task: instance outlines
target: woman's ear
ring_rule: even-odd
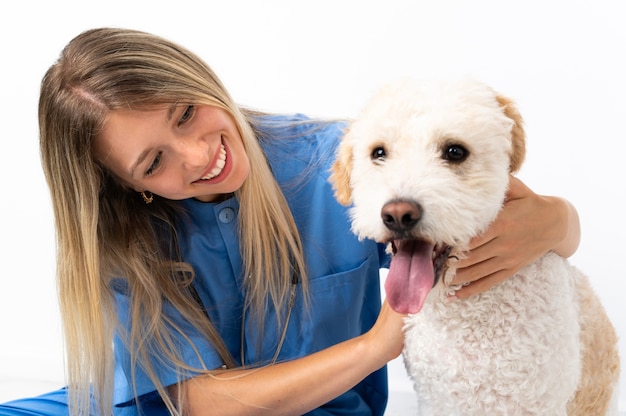
[[[339,146],[335,161],[331,168],[331,174],[329,179],[335,191],[335,196],[338,202],[343,205],[349,205],[351,201],[350,175],[352,167],[352,146],[348,144],[344,136]]]
[[[511,100],[503,96],[497,95],[496,98],[503,110],[505,115],[515,122],[511,131],[512,149],[510,157],[510,172],[513,173],[517,172],[520,168],[525,158],[526,149],[525,144],[525,132],[523,126],[523,121],[521,115]]]

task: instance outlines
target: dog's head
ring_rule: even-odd
[[[338,202],[351,206],[352,230],[361,238],[370,238],[380,242],[391,242],[395,252],[390,275],[395,267],[418,269],[430,274],[431,287],[413,288],[395,288],[403,294],[430,290],[446,261],[451,247],[463,248],[472,237],[483,232],[495,218],[502,206],[510,174],[518,170],[525,156],[525,137],[521,117],[511,101],[501,96],[488,86],[468,79],[447,82],[405,80],[385,86],[369,101],[343,138],[332,170],[331,179]],[[415,313],[421,305],[399,306],[398,311]],[[400,274],[410,273],[404,269]]]

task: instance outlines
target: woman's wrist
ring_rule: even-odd
[[[578,214],[576,208],[568,201],[562,198],[556,197],[543,197],[547,199],[562,220],[560,227],[561,237],[552,249],[556,253],[565,258],[569,257],[575,253],[580,243],[580,223]]]

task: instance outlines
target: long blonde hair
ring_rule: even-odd
[[[101,414],[111,414],[114,361],[112,342],[115,331],[120,331],[130,351],[132,367],[139,364],[148,373],[172,414],[180,413],[157,378],[149,357],[161,357],[180,373],[189,369],[179,357],[173,332],[185,333],[161,312],[165,300],[175,306],[183,317],[210,340],[228,367],[236,365],[219,335],[195,299],[191,284],[193,269],[181,261],[177,250],[176,231],[181,214],[176,203],[160,198],[147,207],[136,192],[122,185],[93,155],[92,144],[110,111],[118,109],[150,109],[157,105],[184,102],[216,106],[229,111],[239,129],[250,160],[250,175],[236,195],[240,202],[239,225],[242,257],[247,278],[250,307],[254,316],[261,317],[268,301],[284,316],[292,277],[297,274],[306,292],[306,276],[301,243],[292,215],[268,165],[253,128],[255,117],[235,104],[211,69],[200,59],[185,49],[157,36],[133,30],[103,28],[85,31],[70,42],[43,78],[39,104],[40,146],[43,166],[50,190],[57,233],[57,279],[66,346],[71,409],[73,414],[89,414],[90,390]],[[126,279],[129,301],[130,328],[126,333],[119,328],[112,283],[116,276]]]

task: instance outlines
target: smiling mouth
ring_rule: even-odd
[[[227,156],[226,150],[224,144],[221,144],[219,154],[214,166],[208,174],[199,179],[204,180],[209,180],[214,178],[218,176],[223,170],[226,164],[226,160]]]

